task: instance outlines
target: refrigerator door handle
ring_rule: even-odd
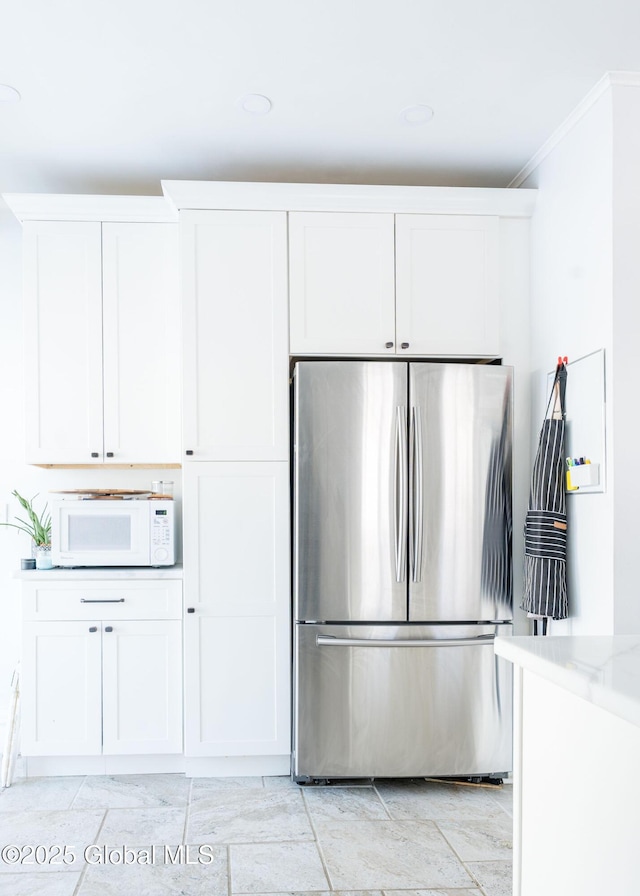
[[[340,638],[329,636],[317,635],[316,642],[317,647],[329,646],[352,647],[394,647],[403,648],[426,647],[483,646],[492,645],[496,636],[492,634],[465,639],[461,638],[455,639],[417,639],[411,640],[388,638],[375,639],[361,638]]]
[[[407,435],[406,408],[399,405],[396,409],[396,422],[394,468],[394,505],[395,517],[394,521],[396,582],[400,583],[405,581],[407,530],[407,494],[408,490],[407,477],[407,446],[406,441]]]
[[[414,406],[411,410],[411,464],[412,498],[411,504],[412,520],[411,567],[412,582],[417,583],[421,581],[423,541],[424,492],[423,471],[423,448],[421,414],[420,407]]]

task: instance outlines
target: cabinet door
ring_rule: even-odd
[[[180,214],[182,244],[184,357],[184,447],[187,460],[285,460],[288,456],[288,377],[286,212],[187,211]]]
[[[394,354],[395,348],[394,271],[394,219],[392,214],[321,213],[293,213],[289,215],[290,276],[290,341],[292,354],[326,353],[347,354]]]
[[[178,224],[137,223],[104,223],[102,227],[103,278],[104,372],[104,440],[105,460],[117,463],[170,463],[180,461],[180,343],[178,253]]]
[[[25,222],[23,243],[26,364],[26,453],[28,463],[82,464],[101,463],[103,454],[101,237],[100,223],[42,222]]]
[[[103,753],[108,754],[162,754],[181,753],[182,747],[182,622],[165,620],[125,621],[116,619],[103,622]]]
[[[187,466],[185,470],[184,514],[185,592],[187,611],[185,618],[185,754],[192,756],[286,755],[290,750],[290,622],[289,595],[289,480],[287,463],[212,463]]]
[[[427,215],[396,215],[396,320],[398,345],[400,354],[425,355],[498,355],[500,350],[498,254],[498,218],[485,216]]]
[[[99,622],[27,622],[23,624],[23,653],[21,677],[21,750],[24,755],[93,755],[101,753],[101,628]]]

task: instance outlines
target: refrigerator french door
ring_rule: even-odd
[[[300,361],[294,369],[293,522],[294,657],[293,776],[298,780],[350,777],[502,775],[511,769],[511,675],[507,664],[493,653],[493,638],[511,633],[512,609],[511,538],[511,369],[498,365],[386,361]]]

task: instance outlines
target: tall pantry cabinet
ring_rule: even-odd
[[[290,738],[288,382],[287,251],[285,212],[187,210],[180,213],[182,271],[184,396],[183,431],[183,497],[185,604],[185,751],[187,770],[196,773],[288,773]]]

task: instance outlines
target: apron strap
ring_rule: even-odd
[[[552,419],[564,419],[566,414],[565,405],[567,371],[565,362],[557,365],[553,383],[545,415],[545,419],[548,417],[553,399]]]

